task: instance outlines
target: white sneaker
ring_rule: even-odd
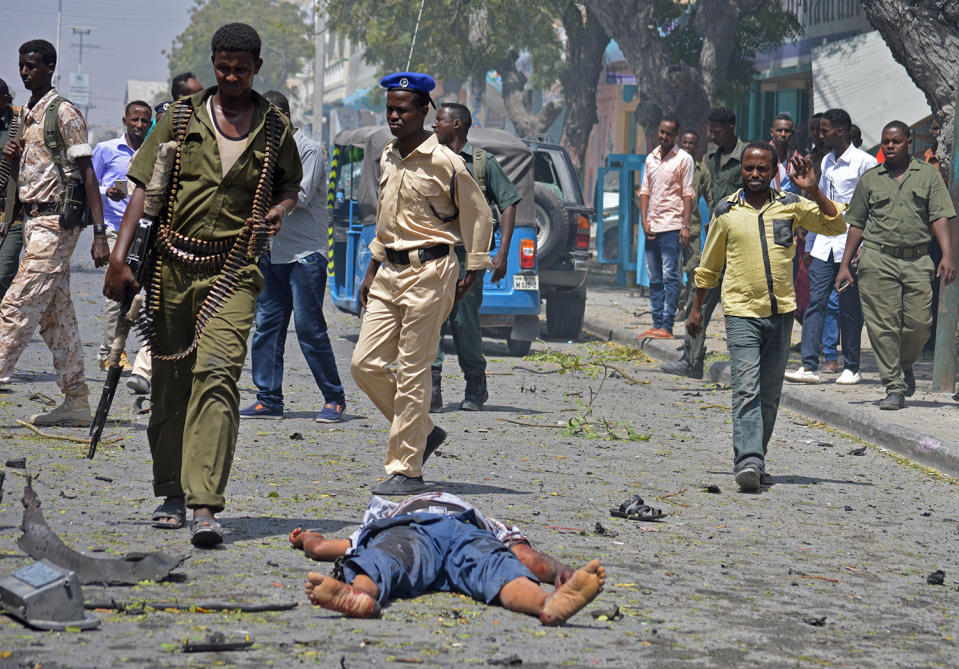
[[[820,383],[820,378],[815,372],[807,370],[803,367],[801,367],[792,372],[786,372],[785,379],[791,382],[797,383],[816,384]]]
[[[855,385],[861,383],[862,379],[860,372],[854,372],[845,368],[836,381],[836,384],[845,385]]]

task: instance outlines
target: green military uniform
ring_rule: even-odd
[[[679,304],[687,315],[691,307],[695,293],[694,282],[694,272],[700,261],[701,253],[701,242],[702,222],[699,207],[700,198],[705,197],[708,207],[712,209],[712,186],[709,171],[702,162],[697,162],[694,169],[693,184],[694,194],[690,219],[690,239],[687,245],[683,249],[683,257],[684,261],[683,270],[686,276],[686,283],[683,287],[679,302]]]
[[[863,244],[858,271],[859,288],[864,319],[877,361],[881,381],[889,393],[905,393],[906,387],[903,370],[911,368],[927,339],[932,319],[932,279],[936,268],[928,254],[928,245],[932,238],[931,223],[940,218],[956,216],[946,185],[938,170],[930,164],[911,159],[900,181],[889,175],[886,165],[881,164],[865,172],[859,181],[845,215],[848,225],[863,229]]]
[[[485,372],[486,365],[480,328],[479,310],[483,300],[483,281],[481,275],[465,296],[454,304],[445,326],[451,329],[460,367],[464,374],[472,372]],[[493,155],[486,151],[486,171],[484,195],[490,204],[496,204],[500,212],[520,201],[522,197],[514,185],[507,177],[501,166]],[[474,166],[474,150],[471,144],[467,142],[459,154],[465,161],[467,169],[475,179]],[[459,259],[459,278],[463,279],[466,275],[465,248],[457,244],[455,250]],[[437,371],[442,368],[444,357],[441,340],[432,368]]]
[[[253,319],[257,296],[265,282],[253,261],[241,268],[235,290],[206,324],[195,352],[180,361],[153,360],[152,395],[148,437],[153,458],[154,486],[156,496],[186,496],[186,506],[209,506],[215,511],[223,510],[225,490],[235,447],[239,421],[239,397],[237,383],[246,355],[246,343]],[[194,108],[182,145],[179,186],[171,224],[173,231],[190,238],[211,241],[228,239],[240,233],[252,211],[253,198],[263,165],[265,146],[265,117],[270,104],[254,91],[255,109],[245,150],[224,177],[215,132],[207,107],[207,99],[217,91],[214,86],[187,99]],[[188,349],[192,341],[198,312],[217,275],[199,271],[170,259],[163,262],[161,281],[161,302],[154,325],[158,353],[175,353]],[[273,193],[296,192],[303,172],[289,122],[281,114],[283,126],[273,177]],[[150,181],[159,144],[173,139],[173,113],[166,112],[131,162],[128,177],[141,185]]]
[[[741,170],[741,156],[747,145],[741,140],[737,138],[735,148],[728,154],[722,154],[719,148],[708,154],[705,161],[707,166],[713,203],[718,203],[735,192],[743,186],[743,182]],[[721,277],[720,284],[708,292],[701,307],[702,318],[702,326],[699,336],[694,339],[690,339],[690,361],[695,362],[704,354],[706,333],[713,311],[719,303],[721,298]]]
[[[5,240],[0,248],[0,299],[1,301],[18,270],[20,257],[23,245],[23,228],[20,219],[20,208],[17,201],[17,178],[18,170],[15,164],[11,170],[6,193],[6,207],[3,213],[4,221],[12,220]],[[9,105],[0,115],[0,148],[10,139],[10,125],[14,109]]]

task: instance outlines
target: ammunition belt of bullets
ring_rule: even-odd
[[[238,235],[224,240],[210,241],[187,237],[173,231],[171,226],[179,183],[182,145],[192,108],[185,104],[176,104],[174,112],[174,125],[177,149],[165,219],[157,236],[156,262],[152,278],[148,285],[144,308],[137,323],[137,331],[155,359],[170,361],[181,360],[195,352],[207,322],[217,314],[227,300],[235,294],[242,270],[268,250],[273,230],[264,221],[273,196],[273,175],[283,128],[280,112],[273,106],[267,111],[265,126],[265,154],[253,200],[251,215]],[[162,265],[167,260],[200,272],[217,274],[197,314],[193,340],[186,350],[173,353],[159,351],[154,323],[162,301]]]

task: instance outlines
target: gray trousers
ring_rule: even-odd
[[[766,451],[776,420],[787,361],[793,321],[793,312],[763,318],[726,316],[727,342],[730,358],[730,378],[732,393],[733,444],[735,471],[740,471],[746,464],[756,464],[764,473]]]

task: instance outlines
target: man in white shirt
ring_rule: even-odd
[[[785,375],[788,381],[802,383],[819,383],[819,357],[825,311],[846,244],[846,233],[832,237],[817,235],[809,251],[812,257],[809,267],[810,301],[804,316],[801,348],[803,366]],[[851,199],[861,175],[878,163],[871,155],[853,146],[850,139],[851,121],[847,112],[841,109],[830,109],[820,117],[820,144],[829,150],[822,162],[822,172],[819,187],[831,200],[847,204]],[[836,383],[844,385],[858,384],[862,379],[859,371],[861,332],[864,325],[857,283],[853,284],[839,294],[840,329],[844,368]]]

